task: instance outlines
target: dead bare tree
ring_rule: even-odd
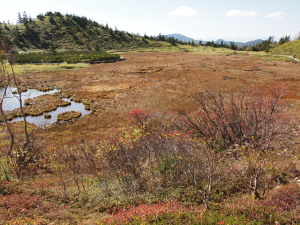
[[[1,67],[0,69],[1,83],[3,91],[0,97],[0,112],[2,119],[3,125],[5,126],[10,137],[10,142],[9,146],[7,150],[7,156],[10,160],[16,173],[18,178],[22,178],[27,166],[31,163],[36,160],[37,150],[33,147],[28,130],[26,118],[25,113],[23,108],[22,93],[19,82],[14,72],[13,63],[13,55],[10,47],[0,36],[0,57]],[[24,130],[23,128],[24,139],[25,139],[21,145],[20,144],[21,141],[16,142],[16,137],[8,120],[5,112],[3,108],[4,100],[7,97],[10,86],[15,86],[17,89],[17,93],[14,97],[18,99],[19,104],[24,123]]]
[[[4,100],[7,95],[8,89],[11,82],[11,78],[7,72],[7,66],[5,58],[7,58],[5,56],[6,50],[4,41],[0,38],[0,60],[1,64],[0,71],[1,80],[0,87],[2,86],[3,90],[0,97],[0,111],[4,126],[5,126],[9,134],[10,138],[10,144],[7,150],[7,157],[10,157],[12,153],[13,147],[14,149],[15,139],[14,134],[9,124],[5,113],[3,109],[3,104]]]

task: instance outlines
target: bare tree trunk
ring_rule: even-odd
[[[2,107],[3,105],[3,101],[1,101],[0,106],[0,113],[4,121],[4,123],[6,127],[10,137],[10,144],[7,150],[7,157],[11,157],[14,145],[15,144],[14,139],[14,134],[11,129],[11,127],[10,127],[7,119]]]
[[[260,199],[260,195],[258,191],[258,175],[257,173],[254,177],[253,183],[251,189],[252,189],[251,192],[252,198],[255,199],[253,200]]]
[[[207,187],[204,193],[204,205],[206,210],[208,210],[210,206],[210,200],[212,189],[212,174],[210,174],[208,178],[208,180]]]
[[[11,80],[9,76],[5,72],[6,70],[4,62],[1,62],[1,76],[2,82],[4,85],[4,89],[3,96],[0,96],[0,113],[3,119],[3,121],[6,127],[10,137],[10,144],[7,150],[7,157],[11,157],[15,142],[14,139],[14,134],[12,131],[11,127],[10,127],[4,111],[3,108],[3,103],[5,98],[7,94],[7,90],[9,86]]]
[[[18,97],[21,112],[24,122],[24,127],[25,141],[24,145],[26,145],[27,146],[30,142],[28,131],[27,124],[27,122],[25,114],[23,107],[22,100],[21,88],[20,88],[16,79],[16,78],[13,67],[14,66],[10,65],[11,66],[13,81],[14,81],[14,85],[16,86],[18,94],[18,95],[17,99]]]
[[[60,167],[58,165],[58,170],[60,182],[63,189],[64,200],[65,199],[67,199],[67,186],[63,176],[63,174]]]

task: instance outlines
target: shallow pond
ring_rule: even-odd
[[[7,92],[5,98],[3,102],[3,110],[6,111],[10,111],[20,107],[20,104],[18,98],[18,94],[13,94],[13,91],[17,90],[15,89],[17,88],[9,87],[8,86]],[[39,91],[35,89],[28,89],[28,91],[24,92],[23,91],[21,95],[22,101],[23,104],[25,100],[29,98],[33,98],[42,95],[49,94],[53,94],[59,92],[59,90],[55,89],[50,91],[44,92]],[[0,88],[0,98],[2,98],[5,90],[3,89],[5,88]]]
[[[72,103],[68,106],[64,107],[58,107],[56,110],[46,113],[51,115],[51,118],[47,119],[44,118],[44,114],[39,116],[26,116],[26,120],[29,122],[41,127],[44,126],[49,125],[56,122],[57,120],[57,115],[64,112],[69,111],[77,111],[81,112],[82,116],[84,116],[92,112],[87,110],[86,110],[84,104],[75,102],[67,98],[63,98],[64,101],[68,101]],[[14,90],[14,88],[9,87],[6,97],[4,100],[3,108],[5,111],[9,111],[20,107],[19,102],[16,96],[12,93]],[[28,91],[24,92],[22,92],[22,103],[23,101],[29,98],[33,98],[38,96],[48,94],[52,94],[60,91],[56,89],[51,91],[43,92],[33,89],[29,89]],[[19,118],[14,118],[11,122],[23,121],[23,117],[17,117]],[[0,97],[2,97],[4,93],[4,89],[0,87]]]

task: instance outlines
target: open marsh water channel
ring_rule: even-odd
[[[49,125],[55,123],[57,120],[57,115],[64,112],[71,111],[77,111],[81,112],[81,116],[84,116],[92,112],[87,110],[86,110],[84,104],[75,102],[67,98],[61,98],[65,101],[71,102],[71,104],[67,106],[62,107],[58,107],[56,110],[46,113],[51,115],[51,118],[47,119],[44,118],[44,114],[39,116],[26,116],[27,123],[28,122],[33,123],[38,126],[40,127]],[[19,99],[15,96],[19,96],[12,93],[16,89],[12,87],[7,88],[7,92],[3,102],[3,110],[6,111],[10,111],[20,107]],[[60,91],[56,89],[49,91],[45,92],[39,91],[35,89],[28,89],[28,91],[24,92],[23,91],[21,95],[22,99],[22,105],[26,99],[32,98],[43,95],[48,94],[53,94],[58,92]],[[12,118],[11,122],[23,121],[23,117],[18,117],[13,119]],[[2,98],[4,93],[4,88],[0,88],[0,98]]]

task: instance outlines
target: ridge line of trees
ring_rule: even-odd
[[[143,35],[131,33],[116,28],[112,28],[107,25],[103,25],[86,17],[73,14],[62,14],[59,12],[53,12],[49,11],[44,14],[42,13],[33,18],[24,11],[22,14],[18,13],[17,25],[11,25],[10,23],[0,22],[0,35],[7,41],[14,43],[19,49],[28,48],[32,45],[36,48],[41,49],[49,49],[54,50],[58,47],[56,42],[62,37],[62,33],[70,33],[75,43],[88,49],[100,50],[101,42],[95,39],[104,34],[101,34],[101,30],[107,32],[111,37],[106,37],[107,41],[116,40],[120,45],[124,45],[121,43],[129,43],[130,39],[141,38],[140,42],[147,46],[152,41],[171,43],[174,46],[178,44],[196,46],[210,46],[216,48],[226,48],[234,50],[253,51],[264,51],[268,52],[272,47],[286,43],[292,40],[289,36],[282,36],[278,42],[274,41],[274,37],[270,36],[267,40],[255,45],[251,45],[240,47],[234,42],[229,43],[224,42],[218,43],[214,41],[209,41],[205,42],[201,41],[197,43],[193,40],[190,42],[181,41],[173,37],[167,37],[161,34],[154,36]],[[38,25],[37,20],[42,21],[48,21],[54,27],[49,30],[41,32],[37,29]],[[56,29],[57,30],[61,29],[61,24],[65,26],[64,31],[57,35]],[[25,25],[23,27],[17,26],[21,24]]]

